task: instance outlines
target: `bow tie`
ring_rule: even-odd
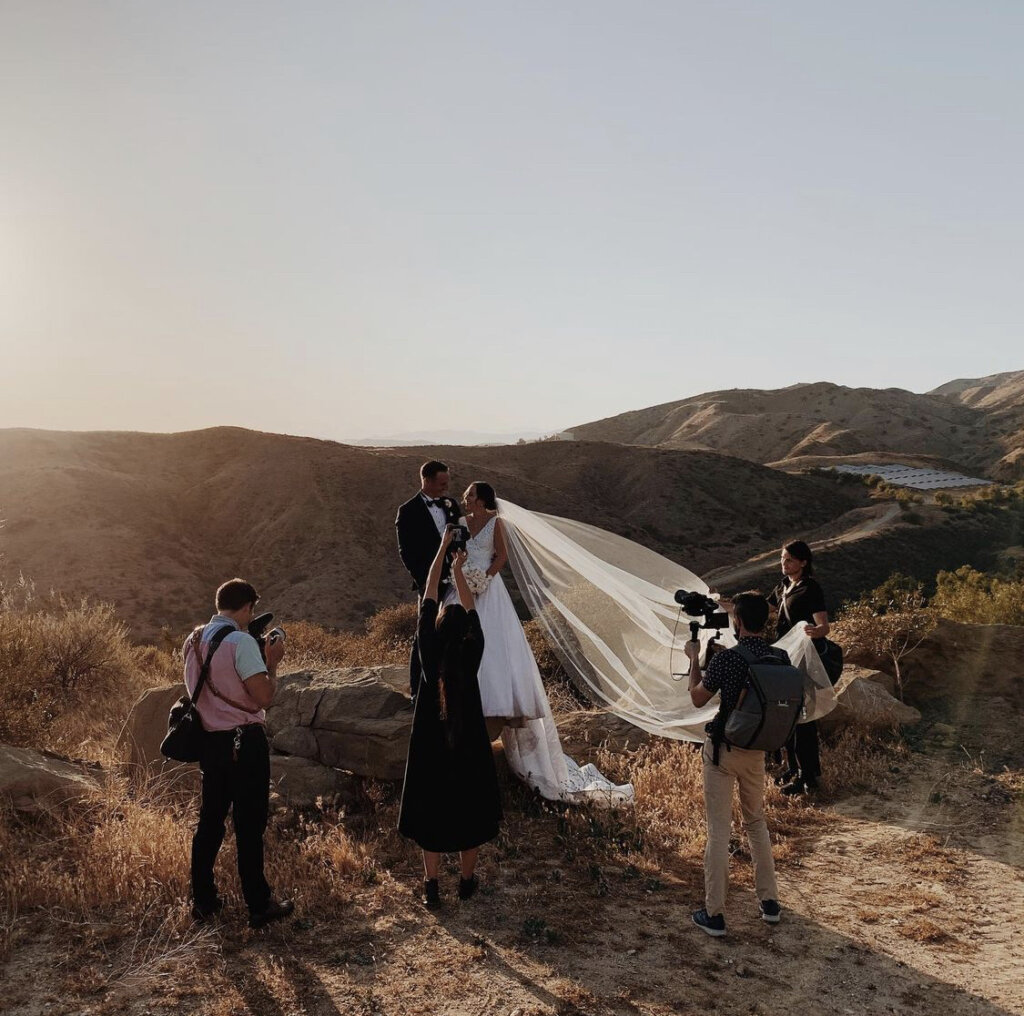
[[[428,507],[443,507],[441,500],[437,499],[424,499]]]

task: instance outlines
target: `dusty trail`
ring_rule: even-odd
[[[901,514],[901,508],[897,502],[886,502],[881,504],[854,510],[842,517],[853,522],[852,526],[838,534],[813,539],[813,533],[808,541],[812,551],[817,552],[864,539],[890,527]],[[778,550],[772,550],[742,563],[718,568],[706,573],[703,577],[712,588],[733,589],[777,566]],[[834,528],[835,522],[828,527]]]

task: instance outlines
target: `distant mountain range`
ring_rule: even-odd
[[[157,639],[164,627],[176,636],[211,612],[215,585],[237,574],[248,578],[264,592],[266,609],[336,627],[354,627],[377,608],[414,597],[398,558],[393,526],[396,507],[417,489],[419,464],[439,454],[452,466],[455,496],[476,478],[490,481],[502,496],[537,511],[574,518],[625,535],[700,572],[744,561],[797,534],[841,532],[851,524],[847,513],[868,503],[865,490],[820,477],[794,475],[802,467],[854,460],[934,463],[1004,479],[1024,475],[1024,371],[984,378],[956,380],[922,396],[896,389],[852,389],[828,383],[803,384],[776,391],[745,390],[710,393],[572,428],[574,440],[467,446],[355,447],[334,442],[223,428],[176,434],[76,433],[0,429],[0,569],[8,581],[23,572],[38,588],[113,602],[140,639]],[[915,529],[907,527],[908,540],[897,539],[875,568],[869,547],[858,552],[858,583],[914,564],[898,560]],[[961,564],[956,533],[939,526],[929,530],[929,561],[946,568]],[[858,587],[845,579],[843,589],[855,595]]]
[[[568,428],[574,438],[665,448],[716,451],[783,468],[802,468],[852,459],[933,463],[1006,481],[1024,476],[1024,370],[975,379],[954,380],[924,395],[898,389],[851,388],[826,382],[800,384],[772,391],[734,389],[709,393]]]
[[[345,439],[342,443],[364,447],[410,447],[436,445],[474,446],[479,445],[505,445],[514,444],[520,441],[533,441],[557,433],[553,431],[521,431],[502,433],[453,430],[436,430],[379,437],[370,437],[354,439]]]

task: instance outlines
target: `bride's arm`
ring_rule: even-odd
[[[507,562],[508,556],[503,533],[503,525],[501,519],[495,519],[494,548],[495,552],[491,564],[488,568],[486,574],[493,577],[499,573]]]

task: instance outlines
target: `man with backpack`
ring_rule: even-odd
[[[727,896],[733,785],[738,784],[743,826],[748,839],[761,918],[771,925],[779,922],[781,913],[770,839],[764,815],[765,751],[781,747],[793,729],[803,705],[802,678],[784,651],[774,649],[761,637],[770,612],[766,598],[757,592],[744,592],[734,598],[731,609],[737,646],[714,652],[703,676],[699,664],[700,643],[689,640],[684,648],[690,661],[689,692],[694,706],[701,708],[720,693],[720,707],[713,722],[709,723],[702,753],[707,832],[705,855],[705,906],[691,915],[695,924],[712,937],[726,935],[724,910]]]

